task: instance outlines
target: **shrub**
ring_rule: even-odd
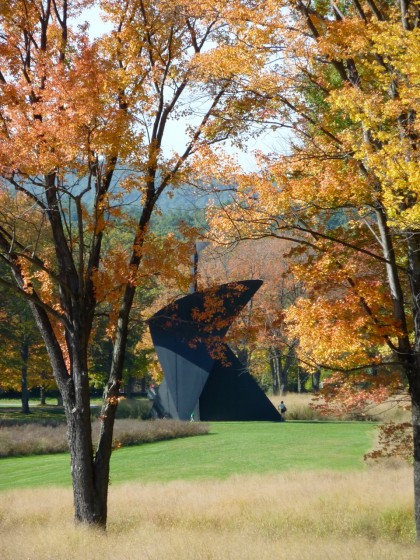
[[[23,425],[11,425],[1,428],[0,437],[0,457],[40,454],[44,454],[59,453],[68,451],[68,447],[66,435],[66,426],[60,422],[56,426],[47,425],[43,425],[39,423],[33,424],[28,423]]]
[[[135,422],[128,420],[120,420],[116,421],[114,429],[114,447],[134,445],[184,437],[207,434],[209,431],[209,425],[205,423],[178,421],[180,420],[161,419],[159,420],[152,420],[141,422]]]
[[[3,426],[0,432],[0,457],[61,453],[68,451],[68,447],[65,424],[58,423],[54,426],[37,423],[33,424]],[[114,435],[114,447],[118,447],[152,442],[162,440],[205,434],[209,431],[208,423],[184,422],[176,420],[156,420],[140,421],[131,419],[115,420]],[[100,420],[95,420],[93,424],[94,437],[99,431]]]
[[[123,399],[119,404],[116,413],[116,419],[124,419],[128,418],[146,420],[151,418],[151,409],[152,405],[151,401],[144,399]]]

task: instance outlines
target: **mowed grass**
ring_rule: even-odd
[[[164,482],[176,480],[215,479],[225,479],[233,475],[275,473],[291,470],[360,470],[364,468],[363,455],[372,447],[375,435],[375,425],[368,423],[299,422],[273,423],[253,422],[223,423],[212,423],[209,435],[165,441],[118,449],[113,453],[111,463],[111,483],[117,484],[129,481],[148,482]],[[69,454],[0,459],[0,490],[51,485],[70,485],[69,462]]]

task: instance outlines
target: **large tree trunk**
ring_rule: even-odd
[[[112,449],[113,425],[115,415],[116,403],[109,403],[107,423],[102,417],[102,425],[105,425],[105,432],[102,436],[102,449],[94,455],[92,436],[87,360],[84,341],[72,347],[75,358],[72,362],[72,382],[68,383],[64,391],[63,397],[68,426],[68,434],[71,462],[75,519],[77,523],[90,524],[105,528],[107,519],[107,502],[109,478],[109,461]]]
[[[413,462],[414,470],[414,498],[415,519],[417,540],[420,540],[420,392],[417,388],[416,394],[419,391],[418,395],[412,395],[412,412],[413,436],[414,464]]]
[[[68,431],[67,429],[70,453],[74,503],[75,521],[90,524],[97,523],[95,508],[93,453],[88,375],[86,345],[82,336],[78,337],[72,337],[71,344],[70,365],[71,375],[65,386],[59,387],[63,400],[67,421]]]
[[[76,521],[91,524],[95,523],[94,491],[93,478],[93,458],[91,432],[90,415],[84,410],[77,410],[76,407],[70,411],[66,411],[68,426],[68,434],[71,462],[71,472],[73,489],[74,505],[74,513]]]
[[[402,360],[406,376],[409,382],[409,388],[411,400],[412,412],[413,440],[413,458],[414,480],[414,506],[415,514],[416,536],[418,541],[420,541],[420,374],[420,353],[413,351]]]
[[[55,378],[62,398],[67,421],[67,431],[70,454],[71,473],[73,489],[75,520],[79,523],[99,526],[105,528],[107,515],[107,506],[106,501],[109,476],[109,459],[112,447],[112,428],[113,424],[112,409],[105,433],[107,437],[104,446],[107,463],[103,469],[100,459],[94,456],[92,438],[89,385],[88,375],[87,344],[88,337],[84,331],[75,325],[71,335],[67,333],[66,339],[69,350],[69,364],[67,363],[48,317],[44,310],[39,306],[31,304],[33,313],[46,345]]]
[[[417,541],[420,541],[420,235],[413,233],[408,236],[409,262],[410,281],[412,300],[414,329],[415,339],[412,351],[411,361],[407,377],[409,381],[412,409],[414,464],[414,482],[415,516]]]
[[[110,460],[112,451],[113,431],[117,404],[113,404],[108,407],[106,421],[101,421],[101,434],[99,443],[94,458],[94,479],[95,501],[95,522],[105,528],[107,520],[107,512],[108,494],[110,471]]]

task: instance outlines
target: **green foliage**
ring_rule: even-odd
[[[412,511],[400,507],[387,510],[381,513],[380,518],[380,529],[383,535],[395,542],[407,542],[414,541],[415,537],[415,532],[412,520]]]
[[[168,210],[164,213],[160,214],[155,214],[152,221],[152,231],[159,236],[164,236],[170,233],[172,233],[181,238],[180,229],[180,225],[183,224],[202,232],[206,225],[205,210],[204,208],[196,208],[192,211],[183,209],[174,209]]]
[[[144,399],[139,400],[135,399],[125,399],[119,403],[116,413],[116,418],[121,419],[126,419],[128,418],[145,420],[151,418],[151,408],[152,404],[151,401]]]
[[[42,385],[49,388],[55,387],[46,351],[39,332],[26,302],[20,298],[10,289],[0,284],[0,345],[1,349],[0,356],[0,389],[6,390],[10,389],[21,390],[22,376],[22,351],[25,345],[27,349],[27,385],[29,389]],[[0,262],[0,276],[10,282],[10,273],[2,262]]]

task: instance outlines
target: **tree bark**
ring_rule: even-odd
[[[318,392],[320,390],[320,386],[321,372],[319,369],[312,374],[312,387],[314,392]]]
[[[280,379],[281,359],[281,355],[282,354],[278,355],[278,350],[270,347],[269,354],[269,360],[272,377],[272,385],[273,395],[277,396],[280,395]]]
[[[294,351],[294,344],[289,349],[288,353],[284,356],[281,348],[270,347],[269,351],[270,367],[272,375],[273,389],[273,395],[283,395],[287,394],[289,386],[289,372],[295,356]]]
[[[74,513],[76,522],[81,522],[91,524],[95,524],[94,505],[93,474],[93,463],[91,433],[90,415],[87,415],[85,410],[75,407],[71,410],[66,410],[68,426],[68,434],[71,462],[71,470],[73,490],[74,506]]]
[[[420,233],[409,233],[408,238],[409,272],[410,286],[412,298],[413,317],[414,327],[414,341],[410,363],[407,374],[410,390],[412,409],[413,439],[414,479],[414,494],[416,531],[417,539],[420,542]]]
[[[286,362],[282,368],[282,363],[280,358],[280,366],[279,370],[280,378],[280,395],[282,396],[287,394],[288,390],[288,380],[289,368],[287,364],[287,356],[286,358]]]
[[[298,393],[306,392],[304,386],[307,380],[308,380],[309,374],[305,372],[299,367],[297,369],[298,389]]]
[[[288,352],[286,356],[284,364],[280,371],[280,394],[283,395],[287,394],[289,386],[289,372],[293,362],[295,358],[295,347],[298,342],[293,342],[291,346],[288,347]]]
[[[41,406],[45,406],[46,404],[46,394],[44,385],[41,385],[40,388],[40,404]]]
[[[67,422],[67,432],[70,455],[70,462],[73,491],[75,522],[105,527],[107,510],[103,498],[103,492],[98,494],[97,488],[108,487],[108,475],[101,479],[103,472],[95,470],[91,427],[87,348],[88,336],[85,329],[80,327],[83,322],[83,315],[75,309],[72,314],[73,321],[66,333],[66,340],[69,353],[69,365],[65,359],[48,316],[43,308],[31,302],[31,308],[36,321],[45,343],[58,387],[62,398]],[[110,441],[110,448],[112,444],[112,435]]]
[[[21,410],[23,414],[30,414],[29,401],[28,381],[27,376],[28,368],[29,346],[29,342],[25,336],[22,341],[21,350],[21,394],[22,408]]]
[[[412,406],[413,439],[413,456],[414,478],[414,501],[415,519],[417,540],[420,541],[420,386],[412,392],[411,402]]]

